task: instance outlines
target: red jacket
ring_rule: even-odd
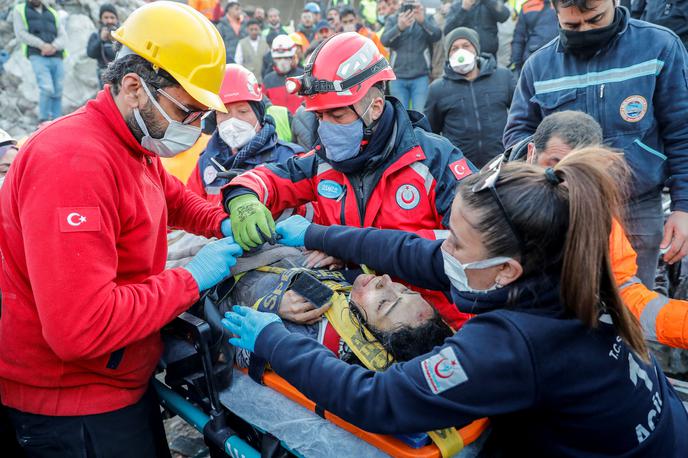
[[[292,115],[296,113],[296,111],[303,101],[302,97],[296,94],[291,94],[287,92],[285,85],[287,77],[293,77],[302,75],[304,70],[298,67],[285,75],[282,75],[273,70],[273,71],[267,74],[263,80],[263,93],[274,105],[286,107]]]
[[[472,173],[473,167],[460,151],[445,139],[423,130],[425,118],[416,120],[414,127],[400,104],[394,103],[398,135],[391,159],[381,166],[384,170],[363,208],[359,208],[359,198],[348,176],[334,169],[313,152],[299,157],[295,156],[283,164],[272,164],[258,167],[232,180],[227,196],[237,195],[249,189],[277,216],[286,210],[312,201],[316,210],[313,222],[324,225],[341,225],[410,231],[431,239],[444,238],[457,182]],[[438,310],[452,326],[457,327],[466,319],[441,293],[423,291],[424,296],[432,301]]]
[[[8,175],[0,195],[0,247],[3,257],[0,287],[3,293],[2,314],[0,321],[0,395],[5,405],[29,413],[58,416],[95,414],[115,410],[138,402],[145,390],[162,351],[159,329],[199,299],[198,286],[189,272],[181,268],[164,270],[167,251],[166,232],[168,225],[206,236],[219,236],[223,212],[184,188],[180,181],[165,172],[158,157],[143,149],[129,131],[107,88],[86,106],[38,131],[23,147]]]

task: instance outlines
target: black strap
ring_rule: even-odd
[[[317,93],[343,92],[363,82],[374,75],[389,67],[388,61],[382,56],[374,65],[359,73],[345,80],[339,81],[315,80],[311,80],[310,84],[300,93],[303,95],[313,95]]]
[[[123,356],[125,348],[121,348],[111,353],[106,366],[109,369],[113,370],[117,369],[123,358]]]
[[[249,360],[248,371],[248,375],[256,382],[263,385],[263,376],[267,367],[268,361],[254,354],[251,354]]]

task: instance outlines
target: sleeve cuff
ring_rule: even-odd
[[[306,231],[304,239],[304,245],[307,249],[324,251],[325,239],[325,235],[329,227],[316,224],[311,224]]]
[[[687,212],[688,214],[688,199],[676,200],[672,200],[671,207],[671,211],[678,211]]]
[[[270,361],[273,352],[278,346],[281,340],[290,335],[290,333],[280,320],[267,325],[259,334],[254,345],[254,354],[263,359]]]

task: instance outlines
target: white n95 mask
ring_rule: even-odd
[[[496,266],[504,263],[512,259],[508,257],[496,257],[474,262],[463,264],[443,249],[441,248],[445,273],[449,279],[451,284],[457,291],[464,292],[488,292],[499,288],[499,285],[496,283],[490,288],[483,290],[475,289],[469,286],[466,274],[466,269],[482,269]]]

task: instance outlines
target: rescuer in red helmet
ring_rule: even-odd
[[[385,82],[396,78],[388,62],[371,40],[354,32],[336,34],[321,44],[307,61],[303,76],[287,80],[287,87],[304,97],[306,110],[315,112],[319,119],[319,142],[313,151],[300,157],[296,156],[284,163],[261,166],[232,180],[223,190],[223,203],[230,214],[235,240],[245,249],[253,248],[274,237],[273,215],[279,215],[284,209],[297,207],[308,202],[316,202],[314,222],[325,225],[344,225],[405,230],[415,232],[429,238],[441,238],[445,235],[456,183],[476,170],[459,149],[443,138],[431,133],[428,122],[421,113],[406,110],[397,99],[384,97]],[[443,297],[428,292],[427,296],[450,324],[458,326],[465,318]]]

